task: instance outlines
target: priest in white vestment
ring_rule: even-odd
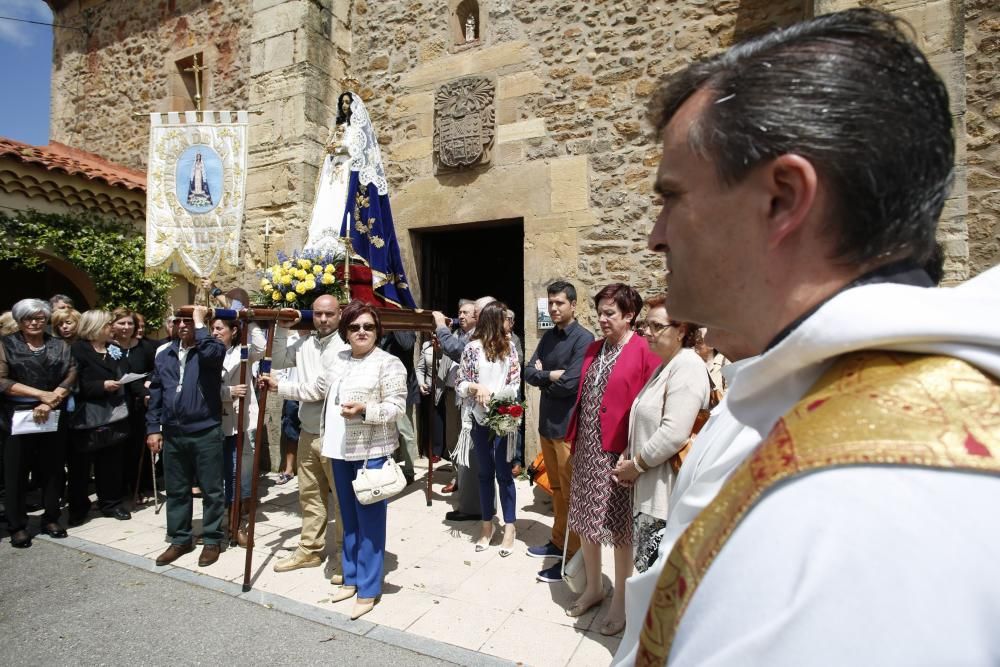
[[[756,38],[669,76],[655,98],[653,117],[664,148],[655,186],[665,202],[649,240],[650,249],[666,253],[671,272],[667,307],[674,317],[733,332],[764,352],[741,368],[726,400],[735,419],[766,437],[676,542],[650,601],[634,660],[640,665],[1000,665],[1000,532],[995,529],[1000,497],[1000,267],[952,289],[935,289],[923,265],[934,255],[936,227],[952,183],[955,151],[947,89],[898,19],[873,9],[828,13]],[[855,393],[870,382],[875,394]]]

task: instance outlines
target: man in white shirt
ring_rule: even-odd
[[[742,367],[726,398],[735,419],[767,435],[674,544],[651,599],[636,654],[636,665],[803,664],[995,664],[1000,658],[1000,534],[995,529],[995,509],[1000,502],[1000,268],[951,290],[937,290],[922,267],[934,251],[936,226],[952,183],[955,149],[946,87],[896,18],[875,10],[857,9],[820,16],[749,40],[671,76],[657,95],[655,117],[664,147],[655,185],[665,203],[649,240],[650,249],[667,253],[671,273],[667,307],[673,317],[735,332],[763,353]]]
[[[300,437],[298,442],[296,463],[302,526],[299,544],[293,554],[275,563],[274,570],[280,572],[321,565],[326,547],[327,526],[330,519],[334,519],[333,552],[339,554],[343,536],[336,494],[331,494],[333,483],[330,465],[321,455],[322,445],[320,430],[323,401],[303,401],[294,391],[298,386],[311,384],[324,377],[327,366],[332,363],[337,353],[348,347],[337,332],[340,316],[340,307],[336,297],[323,294],[312,303],[314,331],[310,333],[288,332],[296,321],[279,320],[276,328],[272,356],[272,366],[276,369],[296,367],[297,382],[282,383],[279,395],[284,399],[299,400]],[[337,557],[332,582],[339,585],[342,581]]]

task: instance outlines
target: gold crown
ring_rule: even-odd
[[[341,92],[353,92],[357,93],[360,89],[361,85],[360,81],[352,76],[347,76],[339,81],[341,88]]]

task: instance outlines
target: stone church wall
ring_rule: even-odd
[[[177,62],[197,52],[205,52],[209,69],[205,74],[204,98],[216,109],[247,108],[251,3],[238,0],[179,0],[159,1],[107,0],[101,3],[90,2],[72,3],[56,14],[57,23],[89,28],[89,34],[76,30],[54,30],[50,139],[72,146],[81,147],[127,167],[145,169],[148,150],[148,121],[131,117],[134,112],[192,109]]]
[[[970,253],[970,274],[974,275],[1000,263],[1000,6],[993,0],[968,0],[965,4],[965,36],[967,103],[968,222]]]
[[[350,60],[352,72],[360,79],[372,117],[382,119],[379,128],[400,210],[394,207],[404,249],[406,229],[525,216],[526,305],[543,292],[545,283],[562,276],[576,280],[584,299],[609,281],[629,282],[647,294],[663,289],[663,258],[645,250],[647,234],[657,213],[651,186],[660,153],[645,121],[645,110],[657,79],[688,61],[730,45],[737,37],[802,18],[804,4],[797,0],[738,2],[734,0],[676,3],[629,0],[610,3],[497,0],[481,2],[481,32],[477,45],[456,47],[449,25],[449,6],[442,2],[383,3],[358,0],[353,5],[353,24],[372,27],[366,39],[356,37]],[[443,83],[466,74],[481,74],[496,80],[497,138],[490,167],[478,168],[466,176],[434,175],[432,148],[434,92]],[[533,343],[534,313],[524,312],[528,347]],[[474,192],[473,201],[456,202],[455,189]]]

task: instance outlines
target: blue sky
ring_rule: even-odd
[[[0,105],[0,136],[36,145],[48,144],[49,109],[51,69],[52,31],[51,27],[0,19],[0,90],[4,90],[5,98]],[[19,18],[52,23],[52,13],[43,0],[0,0],[0,16]]]

